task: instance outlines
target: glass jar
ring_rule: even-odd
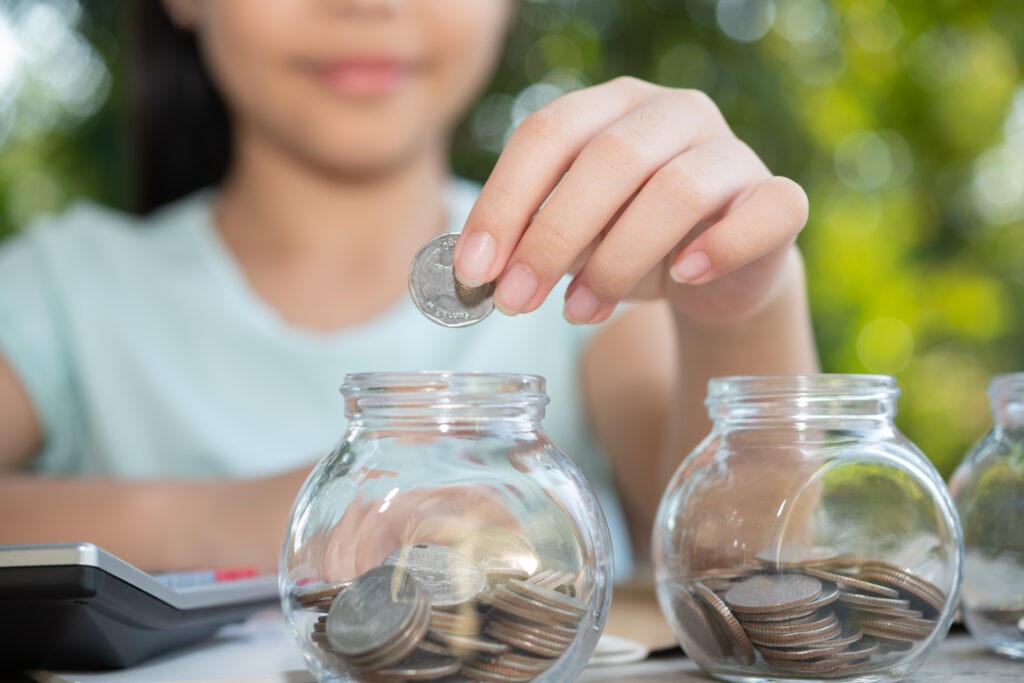
[[[896,680],[915,670],[948,630],[961,583],[962,539],[950,494],[934,467],[893,425],[898,390],[894,379],[886,376],[804,375],[794,376],[716,378],[710,382],[707,404],[714,428],[705,440],[682,461],[661,502],[654,531],[653,554],[660,605],[682,646],[705,671],[726,681],[748,681],[814,679],[873,681]]]
[[[318,463],[299,493],[292,512],[280,567],[280,590],[287,624],[317,681],[490,680],[571,681],[583,669],[600,636],[610,599],[612,560],[608,528],[594,493],[573,462],[551,441],[540,426],[547,398],[542,377],[526,375],[425,372],[349,374],[341,388],[350,424],[338,446]]]
[[[989,394],[994,423],[990,431],[970,449],[951,480],[951,487],[963,527],[965,546],[965,573],[962,608],[965,623],[973,636],[998,653],[1017,658],[1024,658],[1024,373],[995,376],[990,383]]]

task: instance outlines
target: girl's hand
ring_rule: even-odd
[[[741,320],[758,311],[771,299],[787,268],[798,261],[790,257],[795,238],[807,220],[807,196],[794,181],[772,175],[755,153],[732,133],[715,104],[701,92],[660,87],[631,78],[622,78],[568,94],[530,115],[514,132],[471,213],[454,252],[457,278],[470,286],[496,280],[495,304],[508,315],[536,309],[566,272],[575,275],[566,293],[565,316],[574,323],[597,323],[606,319],[622,299],[667,297],[677,312],[696,321],[715,324]]]

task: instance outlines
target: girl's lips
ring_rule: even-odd
[[[382,59],[353,59],[333,62],[317,69],[321,79],[336,93],[347,96],[360,97],[369,97],[386,95],[394,92],[407,82],[415,70],[414,65],[410,62]]]

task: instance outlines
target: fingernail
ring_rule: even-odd
[[[477,286],[484,283],[489,270],[494,262],[496,252],[495,243],[489,234],[482,232],[474,232],[466,238],[458,257],[457,268],[460,279],[463,283],[472,286]]]
[[[598,311],[600,306],[599,302],[589,289],[584,286],[580,286],[575,289],[566,302],[564,312],[565,316],[570,322],[578,324],[587,323],[595,316]]]
[[[513,266],[503,275],[498,283],[494,296],[495,303],[500,310],[507,314],[515,314],[521,312],[533,297],[537,289],[537,281],[531,270],[525,266],[517,264]]]
[[[671,268],[670,273],[671,277],[677,282],[682,283],[690,283],[695,281],[707,273],[710,269],[711,265],[709,259],[703,252],[698,251],[687,254],[681,259]]]

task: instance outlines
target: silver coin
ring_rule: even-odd
[[[474,598],[483,591],[487,583],[485,572],[472,560],[446,546],[425,543],[402,547],[395,551],[385,559],[384,565],[401,567],[415,578],[429,594],[433,606],[450,606],[462,604]]]
[[[726,635],[732,645],[731,649],[733,653],[741,655],[747,665],[755,663],[756,655],[751,640],[746,632],[726,605],[715,593],[698,582],[694,587],[698,597],[703,601],[704,605],[710,609],[708,613],[715,619],[721,632]]]
[[[818,579],[798,574],[784,574],[782,575],[755,575],[736,584],[729,589],[724,597],[729,608],[737,612],[761,613],[785,611],[812,604],[816,598],[822,597],[823,585]]]
[[[556,645],[545,641],[541,638],[528,636],[506,628],[494,623],[489,623],[485,633],[495,639],[519,650],[551,658],[558,658],[565,652],[566,647],[560,644]]]
[[[381,680],[408,681],[416,681],[437,680],[456,673],[461,669],[461,661],[449,655],[442,655],[424,651],[418,651],[405,660],[387,668],[380,668],[373,671],[370,678]]]
[[[393,567],[377,567],[360,576],[345,590],[338,594],[327,615],[326,626],[327,639],[333,651],[342,656],[355,657],[372,653],[385,647],[403,633],[421,610],[427,598],[415,579],[400,569]]]
[[[762,564],[769,567],[797,567],[827,564],[840,556],[835,549],[825,546],[783,546],[762,550],[755,555],[755,559]]]
[[[485,527],[468,531],[456,539],[451,547],[480,564],[489,575],[492,569],[506,568],[525,571],[529,575],[535,574],[540,566],[540,559],[537,552],[523,535],[510,530],[492,527]]]
[[[477,287],[467,287],[455,279],[452,255],[459,234],[447,232],[432,239],[422,246],[413,259],[409,275],[409,286],[411,298],[417,307],[428,319],[447,327],[463,327],[477,323],[491,313],[494,307],[492,299],[494,288],[493,282]]]

